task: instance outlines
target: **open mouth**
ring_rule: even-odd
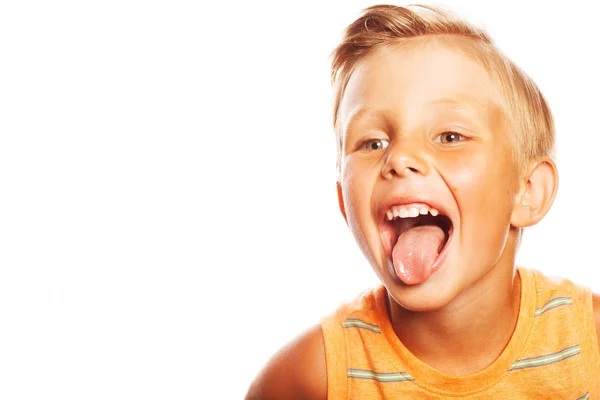
[[[391,258],[395,273],[403,281],[408,284],[417,284],[422,282],[430,276],[441,264],[445,255],[445,251],[452,236],[453,226],[451,219],[434,208],[422,203],[415,203],[392,206],[387,210],[381,228],[384,247],[389,258]]]

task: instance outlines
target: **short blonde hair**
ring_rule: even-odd
[[[489,35],[482,29],[474,26],[456,15],[440,8],[422,5],[413,5],[405,7],[386,5],[377,5],[365,9],[359,18],[347,27],[342,41],[332,54],[332,82],[334,89],[334,99],[333,122],[336,135],[338,154],[337,168],[339,174],[341,165],[342,140],[340,130],[337,126],[339,107],[347,85],[354,70],[366,57],[378,49],[395,45],[414,38],[429,36],[457,36],[467,39],[469,54],[482,64],[498,84],[504,99],[503,110],[512,134],[514,160],[518,168],[528,161],[544,157],[552,157],[555,139],[554,124],[551,112],[544,97],[532,79],[528,76],[496,47]]]

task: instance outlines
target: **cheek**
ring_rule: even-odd
[[[472,154],[467,157],[462,157],[461,161],[454,161],[445,169],[447,173],[445,178],[460,207],[462,212],[478,210],[484,215],[501,214],[506,214],[512,206],[513,178],[511,161],[502,154],[495,154],[491,152],[480,151]]]
[[[504,158],[491,156],[490,153],[480,152],[479,154],[475,154],[462,164],[455,165],[448,175],[447,182],[458,204],[463,228],[461,235],[465,240],[474,243],[474,248],[479,248],[491,246],[501,248],[506,238],[509,228],[513,205],[512,187],[513,181],[510,165]]]
[[[372,216],[371,203],[371,199],[374,187],[374,172],[369,168],[364,167],[350,159],[346,161],[343,167],[342,175],[343,195],[349,227],[364,252],[366,249],[366,239],[372,232],[373,228],[370,224]]]
[[[354,215],[361,215],[368,211],[370,204],[370,199],[373,188],[373,175],[371,170],[362,166],[358,161],[349,156],[343,166],[342,173],[342,180],[344,199],[348,213]]]
[[[343,197],[349,225],[352,230],[356,224],[357,217],[364,202],[359,195],[364,191],[360,190],[363,186],[360,174],[360,169],[350,162],[345,162],[342,169],[342,175]]]

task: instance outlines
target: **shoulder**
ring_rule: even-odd
[[[525,272],[533,276],[535,283],[536,289],[538,292],[538,297],[545,298],[551,298],[554,296],[566,295],[570,296],[581,292],[582,287],[578,286],[570,280],[560,276],[550,275],[546,275],[536,270],[528,270],[521,268],[519,272]]]
[[[593,308],[595,320],[596,330],[596,332],[598,336],[598,342],[600,346],[600,295],[596,294],[593,294],[592,297]]]
[[[316,399],[327,399],[328,391],[339,394],[340,388],[345,388],[346,370],[346,343],[344,337],[344,322],[363,323],[373,320],[372,316],[379,307],[383,307],[386,292],[383,285],[364,292],[349,302],[341,304],[335,312],[322,319],[320,324],[309,329],[284,347],[275,354],[255,379],[248,392],[245,400],[272,400],[289,399],[293,400]],[[328,388],[328,381],[332,383],[332,388]]]
[[[313,327],[288,344],[275,354],[260,373],[252,384],[245,400],[312,399],[327,399],[327,381],[325,347],[321,325]]]
[[[541,308],[552,307],[552,303],[562,297],[567,297],[572,298],[572,301],[583,306],[586,314],[585,318],[590,318],[590,296],[591,301],[593,317],[595,328],[595,332],[598,338],[599,349],[600,351],[600,294],[591,293],[590,289],[586,286],[580,286],[567,279],[551,276],[546,276],[535,270],[531,270],[535,279],[538,298],[538,303],[545,306]]]

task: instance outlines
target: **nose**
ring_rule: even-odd
[[[395,177],[405,177],[414,174],[427,175],[429,172],[429,167],[425,159],[425,152],[420,146],[415,143],[411,143],[406,141],[399,143],[391,144],[382,170],[382,174],[385,179],[391,179]]]

